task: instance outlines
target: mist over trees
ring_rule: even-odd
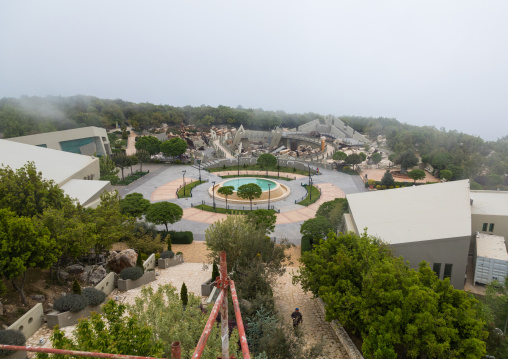
[[[165,124],[173,128],[182,125],[195,125],[199,129],[207,129],[211,126],[218,125],[243,126],[248,129],[269,130],[277,126],[293,128],[312,120],[317,119],[324,121],[324,115],[314,113],[292,114],[281,111],[267,111],[260,109],[244,108],[240,106],[234,108],[221,105],[216,107],[203,105],[195,107],[191,106],[180,107],[147,103],[133,103],[119,99],[111,100],[88,96],[78,95],[70,97],[36,97],[6,98],[0,99],[0,133],[6,138],[88,126],[97,126],[110,129],[116,126],[130,126],[137,131],[153,131]],[[485,141],[479,137],[429,126],[417,126],[401,123],[395,119],[351,116],[339,116],[347,125],[364,134],[374,141],[381,135],[386,138],[388,147],[396,156],[411,150],[435,169],[435,175],[440,177],[440,171],[444,170],[452,172],[451,181],[466,178],[474,179],[474,188],[494,188],[508,185],[504,176],[508,171],[508,135],[494,141]]]

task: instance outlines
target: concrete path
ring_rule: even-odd
[[[150,200],[154,202],[156,201],[160,201],[173,199],[177,199],[178,197],[176,193],[179,188],[185,183],[186,185],[193,182],[198,181],[195,179],[186,177],[181,179],[177,179],[167,183],[159,187],[154,191],[152,192]]]
[[[299,174],[280,172],[278,177],[288,178],[295,180],[297,179],[308,178],[308,176]],[[264,176],[266,176],[267,172],[265,171],[242,170],[240,170],[239,173],[241,175]],[[238,175],[238,171],[231,170],[229,171],[211,172],[217,176],[221,176]],[[268,171],[268,177],[269,176],[277,177],[278,174],[277,171]]]
[[[126,155],[135,155],[136,153],[135,142],[136,134],[134,131],[130,130],[130,134],[127,141]]]
[[[328,352],[326,358],[335,359],[349,358],[346,351],[341,345],[329,323],[325,321],[322,313],[318,306],[317,300],[312,298],[312,293],[305,293],[299,284],[292,284],[292,276],[298,269],[294,267],[288,267],[286,273],[277,279],[274,289],[274,296],[276,309],[284,319],[283,324],[292,327],[292,321],[290,316],[294,309],[298,307],[302,314],[303,320],[302,327],[305,339],[311,344],[315,344],[323,340],[327,351]]]
[[[221,148],[224,153],[226,158],[234,158],[227,149],[223,147],[220,143],[220,141],[221,140],[217,139],[213,142],[220,148]]]

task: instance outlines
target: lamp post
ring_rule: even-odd
[[[183,181],[183,186],[184,192],[183,194],[185,198],[185,176],[184,178],[186,171],[187,170],[183,170],[182,173],[183,173],[182,177]]]
[[[308,166],[309,180],[309,184],[310,186],[311,179],[310,164]]]
[[[212,186],[213,202],[213,208],[215,212],[215,200],[214,196],[215,192],[215,185],[216,181],[212,181],[213,186]]]
[[[197,160],[198,162],[199,179],[199,183],[201,183],[201,176],[200,169],[201,159]]]
[[[309,177],[310,181],[309,192],[309,202],[313,201],[312,200],[312,177]]]
[[[277,165],[278,173],[277,178],[279,178],[280,167],[279,164],[279,157],[277,157]]]
[[[237,174],[239,178],[240,174],[239,176],[240,161],[240,158],[241,154],[239,153],[237,157],[238,157],[238,173]]]
[[[271,183],[268,183],[269,192],[268,205],[268,210],[270,210],[270,195],[271,187]]]

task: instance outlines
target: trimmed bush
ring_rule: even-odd
[[[189,231],[183,231],[177,232],[173,231],[169,231],[169,235],[171,236],[171,243],[174,244],[191,244],[193,241],[193,233]]]
[[[175,254],[177,255],[183,255],[183,252],[180,251]]]
[[[54,301],[53,308],[56,310],[62,312],[68,311],[73,312],[77,312],[84,309],[88,304],[87,300],[84,296],[72,293],[73,294],[68,294],[59,298]]]
[[[86,299],[88,303],[88,305],[92,306],[96,306],[103,303],[104,302],[106,298],[106,294],[102,291],[92,287],[90,287],[82,290],[82,294]]]
[[[143,271],[141,268],[137,267],[131,267],[123,269],[120,273],[120,278],[124,280],[130,279],[132,280],[136,280],[142,277],[143,275]]]
[[[26,338],[22,332],[15,330],[0,330],[0,344],[9,345],[24,346],[26,342]],[[11,350],[0,350],[0,356],[6,356],[14,354],[17,351]]]
[[[170,251],[165,251],[160,254],[160,258],[164,259],[168,258],[170,259],[174,258],[175,254],[174,252]]]
[[[215,263],[217,262],[214,262],[212,268],[212,281],[215,281],[218,276],[219,278],[220,274],[217,264]]]
[[[303,235],[301,241],[301,252],[302,254],[307,251],[311,251],[312,249],[312,239],[310,236],[306,235]]]

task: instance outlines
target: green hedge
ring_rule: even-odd
[[[174,244],[191,244],[193,241],[193,233],[189,231],[169,231],[170,239],[171,237],[171,243]],[[160,231],[159,233],[161,234],[161,238],[165,238],[165,237],[168,233],[168,232],[164,231]]]
[[[307,251],[311,251],[312,249],[312,239],[310,236],[304,235],[301,240],[301,252],[302,254]]]

